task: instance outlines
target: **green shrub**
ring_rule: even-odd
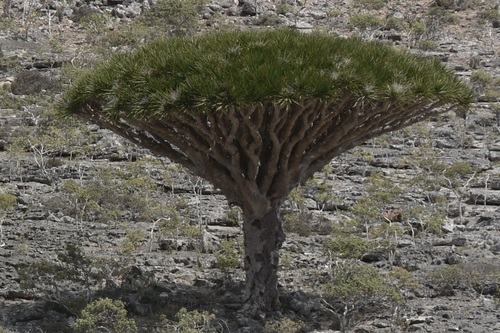
[[[353,4],[354,2],[355,7],[359,7],[365,9],[374,10],[378,10],[383,9],[386,5],[388,1],[389,0],[354,0]]]
[[[454,295],[456,289],[466,290],[472,288],[474,283],[478,279],[478,275],[473,271],[466,270],[463,265],[452,265],[446,266],[438,267],[428,273],[428,279],[434,290],[436,290],[440,295],[449,296]]]
[[[78,182],[74,180],[66,180],[62,186],[63,197],[61,202],[65,204],[62,208],[66,214],[73,216],[81,223],[86,220],[90,221],[97,220],[104,222],[111,222],[128,217],[132,220],[156,220],[167,215],[171,212],[178,213],[170,205],[166,205],[154,195],[159,194],[161,190],[143,167],[148,161],[137,161],[125,164],[119,168],[111,167],[102,167],[92,173],[93,177],[87,181]]]
[[[419,39],[427,32],[427,26],[425,22],[426,21],[415,21],[410,24],[410,34],[413,38],[418,40]]]
[[[293,189],[290,193],[288,199],[290,203],[291,208],[283,211],[282,218],[284,231],[297,233],[301,236],[309,236],[311,232],[311,214],[308,209],[305,205],[306,198],[302,192],[303,188],[300,186]]]
[[[144,13],[142,20],[148,25],[164,31],[171,34],[180,35],[194,32],[198,26],[198,17],[206,2],[206,0],[158,0],[148,11]]]
[[[495,296],[500,290],[500,267],[494,263],[484,262],[471,262],[453,265],[437,267],[428,274],[427,278],[435,290],[442,295],[454,295],[456,290],[460,290],[469,291],[473,290],[480,294],[486,293]]]
[[[334,312],[339,319],[342,333],[346,331],[357,322],[364,320],[368,314],[381,313],[385,311],[392,311],[397,306],[401,306],[405,300],[396,287],[392,286],[388,280],[373,267],[359,262],[341,262],[332,268],[330,274],[330,278],[325,285],[325,291],[324,296],[329,308]]]
[[[332,9],[332,10],[327,11],[327,13],[326,13],[328,18],[332,18],[340,16],[343,13],[339,10]]]
[[[129,256],[139,248],[146,238],[146,233],[142,230],[138,229],[134,230],[128,229],[126,232],[126,237],[122,242],[120,245],[120,249],[122,253],[128,256]]]
[[[491,73],[483,70],[476,70],[478,71],[474,71],[471,75],[471,82],[475,84],[488,85],[493,83],[494,81],[493,77]]]
[[[429,9],[425,18],[424,17],[425,27],[425,38],[432,40],[439,38],[440,33],[446,25],[451,25],[458,24],[459,20],[457,16],[454,15],[449,11],[441,7],[436,6]]]
[[[234,206],[225,211],[225,215],[222,220],[222,224],[229,226],[236,226],[240,225],[242,218],[242,213],[241,208],[237,207],[238,206]]]
[[[138,329],[135,320],[127,318],[127,312],[125,308],[125,304],[121,301],[114,301],[108,298],[99,299],[86,306],[81,315],[72,325],[73,329],[77,332],[82,333],[95,333],[100,332],[104,329],[105,332],[121,333],[137,333]]]
[[[393,29],[394,30],[401,30],[407,26],[405,25],[407,25],[403,19],[400,19],[393,16],[392,16],[386,20],[384,26],[385,29],[389,30]]]
[[[438,236],[442,236],[443,232],[442,230],[442,226],[444,225],[447,214],[445,211],[441,211],[437,210],[438,211],[433,211],[429,213],[422,212],[422,219],[424,222],[424,231],[434,234]]]
[[[427,13],[427,15],[428,21],[437,24],[439,23],[443,25],[450,25],[459,23],[459,21],[458,17],[454,15],[449,11],[445,9],[442,7],[432,7]]]
[[[311,223],[311,213],[307,211],[301,210],[303,211],[285,211],[282,216],[283,229],[287,232],[297,233],[300,236],[306,237],[310,235],[312,231]]]
[[[216,317],[215,313],[204,311],[201,312],[196,310],[190,311],[183,307],[175,314],[175,322],[170,321],[164,317],[162,320],[163,332],[166,333],[174,332],[183,333],[215,333],[222,332],[221,325],[216,325]]]
[[[287,4],[281,3],[283,4],[279,4],[276,8],[276,13],[280,15],[285,15],[293,12],[293,7]]]
[[[486,10],[479,12],[478,17],[483,20],[487,21],[491,23],[500,21],[500,11],[497,9],[490,9]]]
[[[17,202],[17,198],[14,196],[10,194],[6,194],[0,193],[0,216],[5,213],[14,210]]]
[[[73,244],[67,244],[65,251],[57,253],[57,259],[53,261],[46,260],[42,260],[21,266],[18,270],[21,288],[27,290],[35,289],[39,292],[43,293],[45,297],[58,303],[73,313],[79,312],[85,304],[91,299],[93,286],[101,284],[110,273],[115,271],[119,264],[117,261],[104,259],[92,258],[86,255],[81,248]],[[75,284],[79,285],[80,294],[74,296],[69,298],[65,296],[61,298],[64,293],[65,289]]]
[[[222,270],[226,272],[232,269],[237,268],[241,259],[240,248],[239,250],[240,245],[236,239],[230,240],[222,240],[221,245],[221,250],[217,253],[215,255],[217,263],[217,267]]]
[[[334,256],[342,258],[352,258],[359,259],[364,255],[368,253],[376,247],[375,242],[369,240],[364,238],[354,236],[350,237],[336,237],[325,240],[324,244],[324,249],[327,251],[331,251]]]
[[[349,26],[352,29],[356,28],[360,30],[370,30],[382,27],[383,23],[381,19],[375,16],[367,14],[357,14],[350,17]]]
[[[432,40],[424,39],[419,42],[419,47],[421,50],[428,51],[433,51],[438,49],[439,45],[438,43]]]
[[[494,82],[492,74],[486,71],[482,70],[475,70],[471,75],[470,81],[473,85],[476,91],[478,92],[482,92],[490,85]]]
[[[137,47],[146,41],[148,41],[158,37],[158,31],[151,27],[148,26],[138,19],[129,24],[125,25],[121,25],[112,30],[107,29],[106,31],[98,35],[97,41],[94,35],[91,36],[97,45],[98,46],[97,50],[106,56],[106,52],[109,52],[109,47],[126,48],[133,48]]]
[[[267,322],[264,328],[264,333],[297,333],[304,332],[305,324],[301,321],[294,321],[289,318],[284,318],[279,321]]]
[[[388,277],[392,282],[395,285],[400,289],[413,289],[419,287],[419,282],[415,278],[413,273],[402,267],[394,266],[388,275]]]
[[[445,177],[456,179],[458,179],[470,174],[473,173],[474,170],[470,163],[465,161],[459,161],[454,163],[450,166],[451,167],[446,168],[443,173]]]

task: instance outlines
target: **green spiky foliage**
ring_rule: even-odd
[[[437,60],[414,56],[376,42],[367,42],[360,39],[341,39],[317,33],[305,34],[289,30],[213,32],[193,37],[178,37],[153,42],[131,53],[120,54],[80,77],[64,95],[61,107],[63,114],[80,116],[111,130],[138,144],[185,166],[196,174],[209,180],[226,195],[230,203],[242,207],[244,218],[245,248],[245,266],[247,273],[247,295],[262,310],[268,310],[277,298],[276,271],[278,258],[277,251],[284,239],[278,214],[281,203],[291,190],[317,172],[334,157],[374,137],[409,125],[452,108],[467,105],[472,99],[472,91]]]

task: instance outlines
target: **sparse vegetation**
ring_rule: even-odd
[[[284,202],[279,216],[287,233],[279,263],[281,287],[294,290],[281,296],[276,319],[265,316],[265,327],[246,327],[241,330],[270,333],[296,333],[316,330],[405,331],[420,327],[439,332],[442,324],[465,322],[476,330],[500,307],[500,268],[494,258],[497,252],[495,199],[498,188],[496,140],[500,123],[500,79],[495,74],[495,30],[500,24],[499,10],[488,2],[453,0],[405,3],[395,0],[354,0],[349,11],[342,7],[346,2],[279,1],[262,3],[255,18],[238,16],[241,5],[202,0],[162,0],[150,8],[145,1],[137,18],[119,18],[117,12],[130,4],[62,2],[72,11],[58,11],[61,17],[50,26],[46,22],[60,4],[42,0],[39,7],[31,0],[18,2],[0,21],[3,41],[0,50],[0,155],[0,255],[4,257],[0,281],[6,292],[0,306],[10,320],[0,325],[0,333],[10,333],[18,315],[30,319],[15,324],[42,332],[133,333],[144,330],[159,333],[219,333],[232,331],[235,326],[253,325],[255,320],[234,312],[241,301],[244,255],[241,231],[246,228],[239,199],[223,204],[220,186],[211,186],[172,159],[148,158],[151,153],[127,143],[95,125],[56,117],[52,108],[62,83],[69,84],[87,68],[99,67],[94,62],[114,54],[125,54],[160,36],[196,36],[208,30],[239,30],[260,24],[259,28],[314,23],[312,37],[327,28],[332,35],[377,38],[402,37],[393,43],[394,48],[420,48],[430,56],[446,53],[470,86],[480,102],[470,110],[430,117],[431,121],[370,140],[329,163],[309,181],[300,180]],[[356,89],[359,98],[354,105],[378,105],[374,98],[394,94],[394,100],[416,102],[404,89],[414,85],[373,85],[393,72],[397,81],[405,79],[389,60],[389,71],[373,71],[373,59],[368,57],[359,82],[349,69],[356,57],[348,53],[334,60],[339,66],[314,79],[321,83],[331,76],[339,84]],[[198,102],[211,104],[218,112],[201,122],[213,130],[226,109],[216,109],[231,99],[234,85],[218,76],[230,56],[245,58],[249,51],[268,47],[268,39],[256,41],[250,49],[239,43],[214,66],[206,66],[214,54],[202,53],[199,68],[188,54],[179,65],[191,75],[207,67],[212,68],[212,79],[198,82],[199,92],[212,89],[215,81],[224,83]],[[281,98],[276,105],[294,112],[302,102],[295,93],[314,80],[305,74],[274,92]],[[261,82],[254,92],[259,97],[278,73],[267,68],[259,78],[259,69],[272,65],[263,60],[246,72],[249,81]],[[133,84],[133,92],[165,82],[151,80],[178,69],[157,72],[146,66]],[[159,110],[171,101],[185,102],[181,75],[166,95],[154,95]],[[420,307],[405,308],[404,296],[425,307],[430,304],[437,314],[423,324],[409,324],[420,312]],[[476,54],[468,61],[454,42],[463,38]],[[448,94],[440,85],[420,85],[423,95]],[[324,90],[314,90],[315,104],[336,96],[325,94],[332,85],[324,84]],[[261,179],[274,169],[260,161],[257,169],[264,172],[252,178],[242,170],[245,179]],[[308,119],[303,123],[297,122],[291,133],[295,135],[319,121]],[[467,246],[442,246],[458,236],[467,236]],[[64,68],[40,68],[45,60],[63,60]],[[248,111],[253,99],[240,99],[234,105]],[[295,60],[283,54],[278,63],[284,68]],[[258,142],[248,131],[248,152]],[[117,79],[108,96],[120,96]],[[333,51],[317,58],[319,64],[330,60]],[[464,3],[476,5],[465,12],[456,13]],[[267,160],[276,155],[269,151],[256,154]],[[259,124],[259,117],[250,117],[249,129]],[[473,299],[474,310],[464,310],[463,304]],[[173,50],[166,49],[159,53],[159,62]],[[232,159],[249,167],[248,158]],[[200,158],[217,150],[204,148]],[[239,143],[245,135],[235,134],[233,142]],[[277,143],[270,139],[262,147],[271,147]],[[207,171],[219,163],[212,159]],[[210,141],[215,145],[224,133]],[[258,191],[248,197],[259,200]],[[168,116],[158,121],[172,122]],[[234,151],[217,157],[233,156]],[[147,104],[152,100],[134,99]],[[185,133],[186,126],[174,133]]]
[[[151,26],[167,33],[177,35],[188,34],[196,31],[198,24],[198,16],[206,2],[206,0],[158,0],[144,15],[142,19],[147,26]]]
[[[356,323],[367,319],[366,313],[385,312],[391,313],[395,307],[401,306],[405,302],[404,298],[400,293],[397,288],[393,287],[376,269],[368,265],[356,262],[346,261],[338,263],[332,267],[329,278],[325,285],[324,302],[325,306],[337,316],[340,322],[340,328],[341,332],[348,332],[351,327]]]
[[[107,260],[99,258],[93,258],[86,255],[81,248],[73,244],[67,244],[64,252],[58,252],[56,260],[41,260],[28,264],[22,265],[19,270],[20,282],[22,288],[28,291],[37,290],[43,292],[43,297],[49,301],[57,304],[67,312],[73,315],[78,313],[85,305],[92,300],[93,294],[93,287],[100,284],[116,271],[119,266],[119,262],[111,259]],[[80,289],[79,293],[73,294],[68,292],[68,287],[74,284],[78,285]]]
[[[242,257],[241,253],[240,244],[237,239],[233,239],[229,240],[221,240],[221,248],[219,252],[215,254],[217,265],[217,267],[227,274],[233,269],[237,268],[241,261]]]
[[[497,9],[488,9],[478,13],[478,17],[481,19],[493,24],[497,23],[495,22],[500,22],[500,11]]]
[[[324,246],[326,251],[330,251],[335,257],[346,258],[360,259],[364,255],[368,253],[376,247],[376,242],[368,240],[364,238],[353,236],[349,237],[333,237],[330,239],[326,240]]]
[[[237,226],[241,224],[242,220],[242,213],[240,208],[236,207],[232,207],[225,211],[225,215],[222,220],[222,223],[228,226]]]
[[[264,333],[299,333],[303,332],[305,328],[305,324],[300,321],[295,321],[289,318],[284,318],[283,320],[271,322],[267,322],[264,328]]]
[[[137,333],[138,329],[134,319],[127,318],[127,312],[125,308],[125,304],[121,301],[115,301],[108,298],[105,298],[96,300],[88,305],[84,308],[80,317],[76,319],[76,320],[72,326],[75,331],[81,333],[93,333],[103,331],[117,333]]]
[[[12,83],[11,88],[11,92],[16,95],[31,95],[39,93],[43,90],[54,90],[57,88],[57,84],[52,80],[48,77],[35,70],[27,70],[21,72],[17,75]]]
[[[225,327],[223,321],[221,324],[216,318],[216,314],[208,311],[202,311],[194,310],[190,311],[183,307],[175,314],[175,321],[168,320],[163,316],[162,323],[163,333],[177,332],[182,333],[221,333]]]
[[[358,7],[365,9],[372,10],[379,10],[383,8],[387,5],[388,0],[355,0],[354,3],[355,6]]]
[[[351,16],[350,20],[349,25],[352,29],[356,28],[362,31],[372,30],[380,28],[383,26],[383,21],[379,18],[373,15],[369,14],[356,14]]]
[[[3,231],[3,221],[6,215],[10,212],[14,210],[17,202],[17,198],[13,195],[9,194],[0,193],[0,247],[6,246],[5,245]]]

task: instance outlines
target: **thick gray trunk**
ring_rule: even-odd
[[[279,207],[274,207],[261,218],[253,220],[245,219],[244,224],[245,267],[246,275],[246,286],[245,303],[243,307],[243,311],[251,315],[260,317],[266,313],[278,310],[278,287],[277,276],[279,260],[279,250],[285,239],[285,235],[282,229],[281,222],[278,215]]]

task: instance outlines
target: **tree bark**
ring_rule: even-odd
[[[241,311],[255,317],[260,317],[270,312],[277,311],[279,306],[278,293],[278,278],[279,250],[285,240],[285,234],[284,234],[279,216],[279,204],[272,207],[262,218],[254,219],[245,217],[243,226],[244,230],[245,266],[246,276],[246,286],[245,301]]]

